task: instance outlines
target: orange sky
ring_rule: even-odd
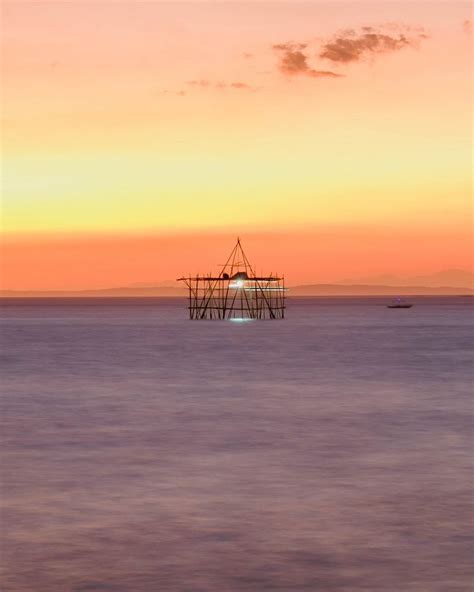
[[[13,289],[75,289],[159,282],[189,271],[209,271],[223,260],[238,233],[256,266],[285,273],[290,282],[327,281],[379,273],[421,274],[450,267],[471,268],[472,53],[470,2],[249,2],[203,3],[91,2],[6,2],[3,6],[3,176],[2,181],[3,287]]]

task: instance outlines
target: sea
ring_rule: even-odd
[[[473,588],[473,465],[472,461],[473,299],[469,297],[415,297],[413,309],[388,309],[384,298],[289,298],[284,321],[189,321],[186,301],[178,298],[5,299],[1,300],[1,536],[2,592],[471,592]]]

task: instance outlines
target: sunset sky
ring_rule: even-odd
[[[2,179],[3,287],[10,289],[74,289],[121,286],[170,280],[190,271],[208,272],[223,263],[238,234],[259,270],[284,272],[290,283],[322,282],[381,273],[424,274],[452,267],[472,269],[472,19],[470,2],[233,2],[75,1],[3,3],[3,174]]]

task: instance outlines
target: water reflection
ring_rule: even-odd
[[[470,591],[470,439],[471,338],[469,304],[454,298],[417,307],[397,318],[381,304],[360,300],[291,302],[285,322],[220,323],[187,321],[182,305],[173,301],[55,302],[7,305],[3,311],[3,371],[2,552],[5,571],[2,591],[251,591]]]

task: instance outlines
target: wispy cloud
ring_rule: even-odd
[[[463,30],[468,36],[472,35],[472,20],[468,19],[465,19],[463,23]]]
[[[321,70],[317,70],[311,67],[308,62],[308,55],[302,51],[307,47],[307,43],[297,43],[289,42],[287,43],[277,44],[273,45],[273,49],[280,53],[279,68],[280,72],[288,76],[303,75],[315,78],[328,77],[341,77],[342,75],[331,71]]]
[[[357,28],[349,28],[339,31],[331,38],[308,41],[307,40],[282,42],[273,44],[271,48],[278,57],[277,66],[280,73],[289,78],[300,76],[316,79],[324,78],[329,79],[342,78],[347,75],[343,67],[367,58],[389,53],[397,52],[409,47],[416,48],[428,36],[422,27],[412,27],[397,23],[389,23],[375,26],[368,25]],[[188,86],[197,89],[237,90],[255,92],[261,88],[242,81],[215,81],[207,79],[193,79],[186,82]],[[465,20],[463,26],[465,31],[470,33],[472,29],[472,24],[470,20]],[[255,54],[246,52],[241,54],[244,59],[251,60],[255,59]],[[332,67],[327,69],[328,61]]]
[[[259,89],[254,87],[247,83],[239,81],[231,82],[226,82],[222,81],[214,82],[210,80],[206,79],[202,79],[198,80],[191,80],[186,82],[189,86],[197,88],[212,88],[220,90],[229,89],[245,90],[254,92]]]
[[[373,55],[394,52],[407,47],[416,47],[420,39],[427,38],[426,34],[422,29],[412,30],[402,26],[398,32],[392,31],[385,31],[371,27],[365,26],[359,31],[349,29],[341,32],[328,42],[323,45],[319,53],[319,57],[330,61],[334,63],[340,63],[345,64],[358,61],[369,55]],[[391,25],[389,29],[394,29],[396,25]]]
[[[307,48],[308,44],[306,43],[300,43],[288,42],[286,43],[274,44],[272,49],[286,51],[290,51],[303,50]]]
[[[228,85],[232,88],[244,90],[253,90],[253,89],[249,84],[241,82],[233,82]]]
[[[164,95],[186,96],[187,92],[183,90],[178,91],[166,89],[161,89],[163,90],[152,90],[150,94],[153,96]]]
[[[199,79],[201,80],[191,80],[186,82],[188,85],[196,87],[207,87],[211,85],[211,83],[209,80],[203,79]]]

